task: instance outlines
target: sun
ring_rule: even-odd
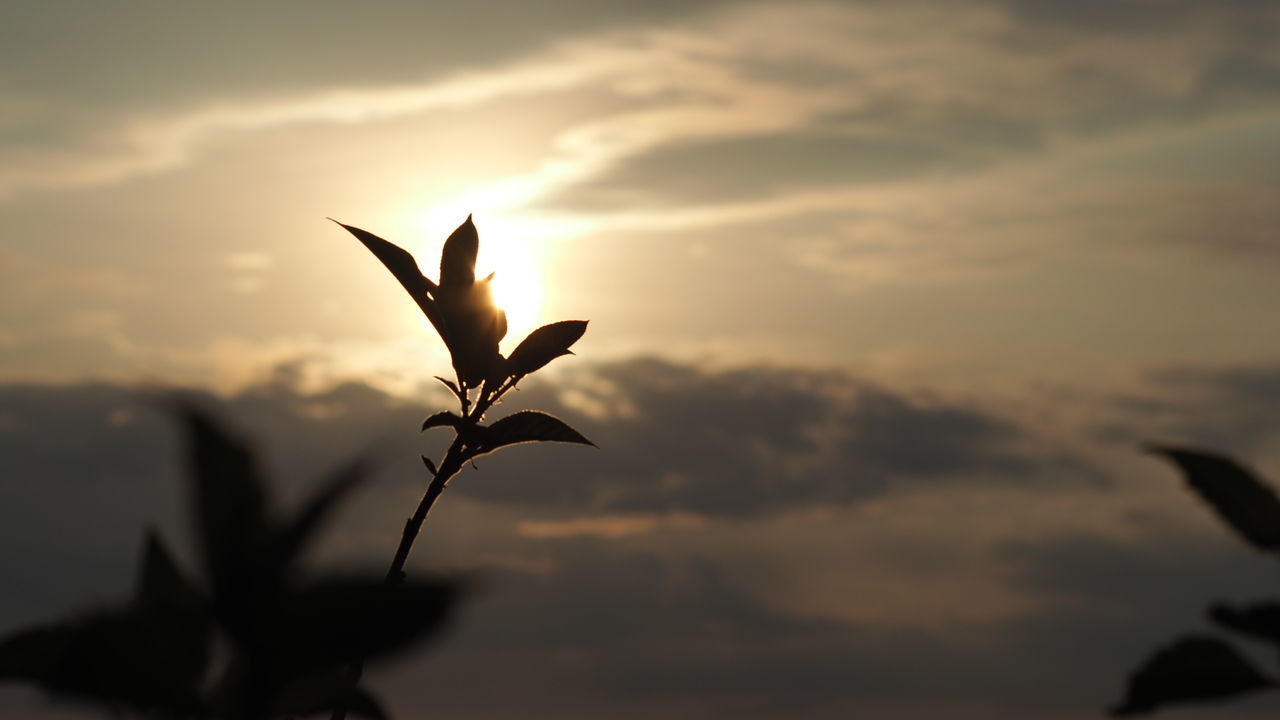
[[[530,216],[518,211],[494,209],[491,205],[489,209],[477,209],[473,217],[480,239],[476,270],[478,279],[494,272],[493,289],[495,304],[506,312],[509,330],[501,345],[508,352],[532,331],[546,322],[543,313],[548,294],[547,269],[554,240],[567,230],[563,223]],[[471,208],[486,208],[485,197],[466,197],[408,213],[416,235],[440,238],[440,243],[467,215]],[[439,244],[435,250],[422,252],[427,257],[439,257]]]
[[[545,287],[541,264],[535,244],[503,232],[497,227],[479,227],[481,240],[479,255],[476,266],[477,276],[482,277],[494,272],[493,289],[495,303],[507,313],[508,333],[504,345],[516,344],[540,324],[545,294]]]

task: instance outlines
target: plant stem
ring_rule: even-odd
[[[405,577],[404,568],[410,551],[431,508],[446,486],[449,480],[461,470],[463,463],[463,444],[462,435],[458,434],[453,441],[413,515],[407,519],[400,542],[386,576],[386,585],[393,586],[403,582]],[[355,664],[354,675],[351,686],[353,691],[358,685],[363,672],[364,661],[362,659]],[[344,703],[331,713],[331,720],[346,720],[347,709]]]
[[[462,442],[460,434],[451,445],[413,515],[406,520],[401,540],[387,573],[387,584],[395,584],[403,581],[405,575],[403,569],[413,544],[421,529],[427,515],[436,500],[443,491],[449,480],[462,469]]]

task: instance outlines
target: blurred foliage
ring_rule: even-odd
[[[189,485],[201,573],[194,579],[176,563],[159,535],[148,533],[132,598],[116,607],[17,632],[0,643],[0,678],[28,681],[54,694],[156,718],[220,718],[253,720],[328,711],[342,702],[368,718],[386,717],[374,699],[362,690],[349,697],[341,677],[353,659],[386,657],[432,635],[446,623],[461,593],[461,581],[452,577],[425,578],[390,586],[378,575],[316,575],[303,572],[298,561],[325,519],[367,478],[370,462],[362,458],[338,470],[293,514],[279,518],[273,511],[256,456],[194,403],[175,403],[186,439]],[[230,648],[223,658],[213,650],[217,645]]]
[[[1257,669],[1253,663],[1223,639],[1189,634],[1158,650],[1131,675],[1124,699],[1111,712],[1119,716],[1148,713],[1164,706],[1231,697],[1278,687],[1276,678]],[[1264,552],[1274,553],[1280,549],[1280,499],[1272,488],[1249,469],[1222,455],[1184,448],[1153,447],[1149,450],[1173,462],[1181,471],[1190,488],[1233,530],[1247,543]],[[1271,600],[1240,608],[1216,604],[1209,609],[1209,618],[1223,628],[1271,645],[1273,651],[1280,649],[1280,600]]]

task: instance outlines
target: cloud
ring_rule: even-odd
[[[1280,446],[1276,442],[1280,429],[1280,367],[1273,363],[1224,364],[1212,366],[1170,366],[1151,371],[1145,376],[1141,385],[1121,397],[1111,421],[1101,425],[1097,433],[1108,440],[1128,443],[1151,442],[1187,444],[1228,454],[1256,467],[1260,463],[1280,459]],[[1273,470],[1269,475],[1280,481],[1280,475]]]
[[[1195,624],[1197,610],[1213,591],[1247,598],[1265,583],[1265,571],[1172,482],[1171,470],[1153,463],[1146,470],[1171,482],[1149,489],[1129,473],[1108,487],[1093,482],[1088,469],[1112,466],[1101,447],[1079,456],[1071,439],[1045,440],[1031,415],[860,379],[843,372],[765,366],[733,371],[638,359],[577,368],[551,385],[530,384],[517,398],[579,424],[602,448],[520,447],[484,459],[453,482],[415,551],[412,566],[487,566],[487,582],[444,643],[407,664],[373,676],[400,716],[426,711],[468,717],[503,717],[530,705],[561,717],[773,717],[789,711],[820,719],[873,711],[881,717],[937,717],[937,707],[958,708],[972,718],[1078,716],[1110,702],[1130,664],[1170,633]],[[11,589],[0,604],[4,627],[56,615],[60,609],[118,593],[126,586],[142,525],[159,521],[175,547],[183,547],[180,471],[173,427],[132,389],[109,384],[29,385],[0,386],[0,475],[6,479],[0,519],[13,539],[0,552]],[[306,368],[298,364],[219,400],[257,438],[270,463],[279,504],[289,504],[326,467],[377,440],[396,458],[334,523],[317,561],[383,563],[398,537],[400,521],[422,490],[417,424],[444,396],[396,397],[358,381],[316,390],[300,386]],[[1270,378],[1246,373],[1230,381],[1262,395]]]
[[[588,508],[597,513],[685,512],[716,516],[759,516],[830,503],[854,503],[919,486],[953,482],[1026,483],[1080,476],[1071,482],[1089,482],[1093,475],[1064,456],[1045,464],[1043,456],[1061,453],[1015,422],[981,408],[900,393],[837,374],[768,368],[715,372],[651,359],[600,365],[567,402],[536,390],[525,391],[519,401],[563,415],[603,449],[567,460],[568,466],[543,469],[555,483],[531,482],[530,459],[499,455],[486,462],[499,480],[472,485],[461,491],[477,498],[536,506]],[[588,397],[590,411],[575,409],[573,398]]]

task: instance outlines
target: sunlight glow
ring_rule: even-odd
[[[477,261],[477,277],[483,277],[494,271],[493,289],[495,303],[507,313],[508,335],[503,347],[512,347],[540,324],[542,308],[545,297],[545,287],[542,265],[534,244],[518,237],[515,233],[490,223],[490,230],[481,230],[481,241],[479,257]]]
[[[542,314],[547,295],[547,250],[558,238],[559,222],[529,218],[516,211],[494,210],[494,197],[477,197],[475,191],[465,198],[457,198],[430,208],[409,213],[414,233],[420,236],[440,237],[439,243],[472,211],[480,238],[480,249],[476,267],[477,278],[494,273],[493,289],[496,304],[507,312],[508,332],[501,345],[507,353],[530,332],[548,321]],[[439,244],[427,244],[433,249],[422,253],[424,257],[438,257]],[[430,276],[434,276],[435,265],[425,268]]]

